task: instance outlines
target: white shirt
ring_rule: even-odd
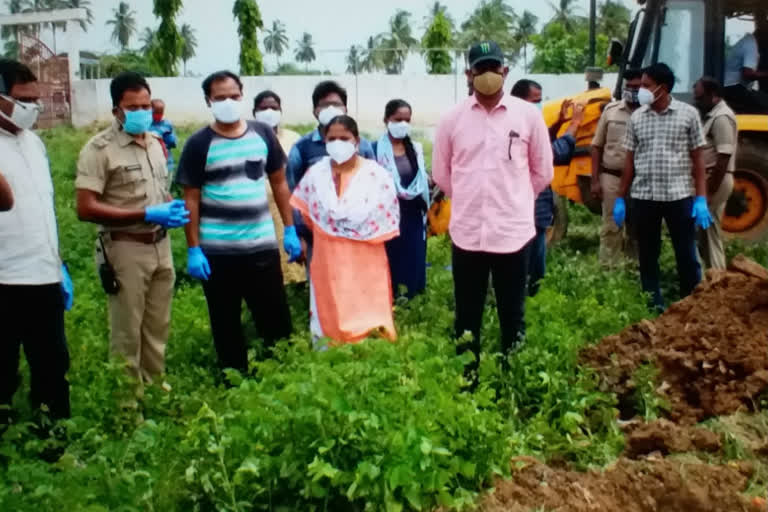
[[[16,136],[0,128],[0,171],[9,183],[14,197],[14,207],[9,211],[0,213],[0,284],[13,285],[41,285],[59,283],[62,279],[54,204],[54,193],[45,146],[38,136],[29,130],[22,130]]]
[[[747,34],[735,44],[728,52],[726,59],[724,86],[728,86],[741,84],[748,88],[751,86],[752,82],[742,80],[742,69],[747,68],[755,70],[758,68],[759,54],[758,45],[754,34]]]

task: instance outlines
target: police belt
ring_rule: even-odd
[[[602,165],[599,167],[599,171],[601,174],[603,173],[611,175],[616,177],[621,178],[623,174],[623,170],[616,170],[607,168]]]

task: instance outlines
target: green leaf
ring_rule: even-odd
[[[432,444],[430,440],[424,437],[422,437],[420,447],[422,454],[427,455],[431,453],[433,448]]]

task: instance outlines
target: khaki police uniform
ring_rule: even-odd
[[[114,268],[120,288],[117,294],[108,296],[111,328],[111,353],[126,359],[131,373],[139,380],[149,382],[164,371],[165,348],[169,332],[171,304],[175,279],[170,240],[165,230],[156,225],[143,222],[128,226],[101,226],[107,258]],[[137,209],[168,202],[169,178],[163,149],[158,137],[149,133],[145,134],[147,147],[142,147],[114,121],[111,127],[94,136],[80,152],[75,188],[95,191],[107,204],[128,209]]]
[[[633,256],[633,252],[626,230],[626,226],[620,229],[614,222],[612,213],[615,201],[618,198],[622,174],[625,166],[626,154],[623,144],[626,130],[633,111],[628,107],[625,101],[621,100],[610,103],[606,106],[598,124],[592,145],[603,150],[599,173],[599,177],[603,195],[602,202],[602,223],[600,231],[600,239],[599,260],[602,265],[612,265],[618,262],[623,254]]]
[[[707,143],[704,149],[704,158],[708,175],[716,165],[718,154],[730,155],[726,173],[720,186],[716,192],[708,198],[709,209],[713,217],[713,224],[706,230],[699,230],[698,244],[700,256],[707,268],[725,269],[727,262],[722,237],[722,229],[721,224],[727,201],[733,191],[734,183],[733,171],[735,171],[738,134],[736,117],[732,109],[727,105],[725,101],[721,100],[703,118],[703,128]]]

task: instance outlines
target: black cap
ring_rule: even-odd
[[[472,46],[469,51],[468,58],[469,67],[471,68],[484,61],[495,61],[502,65],[504,64],[504,56],[502,50],[496,42],[492,41],[485,41]]]

